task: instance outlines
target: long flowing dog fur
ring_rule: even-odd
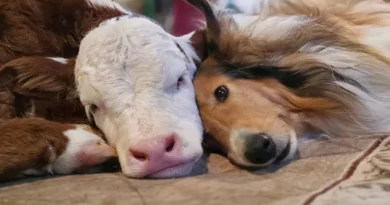
[[[326,41],[330,40],[331,36],[323,38],[321,43],[315,42],[309,42],[300,47],[299,51],[311,53],[311,60],[320,61],[322,65],[297,67],[298,71],[309,76],[305,85],[295,92],[300,93],[311,93],[316,92],[321,93],[320,97],[339,103],[342,106],[323,114],[329,117],[322,116],[322,109],[306,113],[308,123],[320,128],[329,134],[346,136],[361,135],[377,135],[390,133],[390,36],[390,6],[380,1],[359,1],[355,0],[345,1],[294,0],[293,0],[278,0],[274,1],[262,1],[259,12],[260,16],[284,14],[289,15],[301,14],[308,16],[315,20],[331,24],[328,29],[340,30],[339,38],[332,43],[337,45],[327,45]],[[312,28],[314,32],[308,35],[316,36],[315,27]],[[304,64],[303,60],[300,64]]]

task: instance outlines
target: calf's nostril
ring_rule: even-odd
[[[148,155],[145,153],[137,151],[130,149],[130,153],[133,157],[139,161],[144,161],[148,160]]]
[[[165,142],[166,146],[165,151],[167,152],[171,152],[173,149],[175,145],[175,140],[174,136],[171,136],[166,139],[166,144]]]

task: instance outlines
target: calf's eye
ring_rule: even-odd
[[[229,91],[227,87],[225,86],[220,86],[215,89],[214,94],[215,98],[220,102],[224,102],[228,97],[229,95]]]
[[[181,88],[180,87],[183,83],[184,82],[184,78],[182,77],[180,77],[177,82],[177,89]]]
[[[91,104],[90,106],[90,110],[93,114],[94,113],[98,110],[98,108],[95,104]]]

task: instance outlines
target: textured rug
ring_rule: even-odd
[[[211,155],[199,164],[192,177],[161,180],[138,180],[125,178],[119,173],[109,173],[82,175],[77,175],[49,178],[31,179],[4,184],[0,184],[0,205],[22,205],[29,204],[36,205],[69,204],[76,205],[80,204],[113,205],[143,205],[147,204],[170,205],[193,205],[213,204],[228,205],[232,204],[249,205],[255,204],[260,205],[342,205],[351,204],[356,205],[371,204],[380,205],[389,204],[390,198],[390,172],[390,137],[352,138],[315,140],[301,142],[299,155],[298,159],[286,164],[276,165],[272,167],[255,171],[247,171],[236,168],[224,158],[218,155]]]

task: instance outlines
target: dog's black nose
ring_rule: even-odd
[[[270,137],[263,133],[257,133],[259,134],[254,134],[246,137],[246,142],[245,151],[244,153],[247,160],[255,164],[264,164],[276,157],[276,147],[274,143]]]

